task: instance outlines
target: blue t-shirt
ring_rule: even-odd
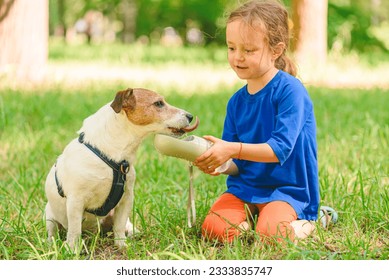
[[[280,163],[265,163],[233,159],[239,170],[239,175],[233,176],[228,176],[227,181],[228,192],[249,203],[264,203],[277,200],[289,203],[295,210],[299,219],[316,220],[319,206],[319,188],[317,159],[316,126],[313,105],[305,88],[298,79],[282,71],[278,71],[274,78],[260,91],[252,95],[248,93],[246,85],[234,94],[228,102],[223,134],[222,138],[226,141],[248,143],[268,143],[278,158]]]

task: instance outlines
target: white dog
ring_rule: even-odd
[[[80,137],[70,142],[59,157],[47,176],[45,189],[48,202],[45,210],[47,229],[49,240],[55,235],[59,226],[67,228],[67,242],[70,248],[74,249],[84,229],[96,229],[98,220],[104,228],[112,227],[115,239],[115,245],[122,247],[126,246],[126,234],[131,235],[135,229],[129,219],[133,203],[134,195],[135,170],[134,165],[137,148],[145,137],[152,133],[162,133],[172,135],[181,135],[186,132],[194,130],[198,124],[197,117],[195,124],[189,125],[193,118],[188,112],[170,105],[157,93],[144,89],[137,88],[117,92],[115,99],[84,120],[83,125],[79,131]]]

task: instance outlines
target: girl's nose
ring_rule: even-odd
[[[237,61],[243,61],[244,59],[244,53],[239,51],[237,52],[236,53],[236,57],[235,57]]]

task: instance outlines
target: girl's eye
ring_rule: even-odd
[[[162,101],[158,101],[154,103],[154,107],[155,106],[159,108],[161,108],[165,106],[165,103]]]
[[[234,48],[232,47],[228,47],[229,52],[230,51],[234,51]]]
[[[252,53],[254,51],[252,50],[245,50],[246,53]]]

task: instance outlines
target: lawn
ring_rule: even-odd
[[[196,203],[198,222],[194,228],[188,228],[186,218],[186,201],[188,193],[188,167],[186,162],[178,159],[165,157],[157,153],[153,146],[153,137],[148,138],[138,151],[137,169],[136,196],[132,218],[140,233],[128,240],[127,251],[119,251],[113,245],[112,236],[85,233],[83,250],[73,255],[68,252],[64,244],[65,235],[62,233],[54,244],[47,243],[43,214],[46,201],[44,193],[44,182],[49,169],[68,142],[75,137],[83,119],[111,100],[116,92],[131,85],[126,81],[91,80],[73,84],[62,81],[32,87],[16,86],[3,83],[0,89],[0,259],[134,259],[139,260],[160,259],[246,259],[319,260],[323,259],[346,260],[389,259],[389,126],[389,90],[377,88],[364,89],[350,88],[345,89],[307,86],[314,103],[318,129],[320,183],[322,204],[331,206],[339,212],[339,222],[326,230],[319,228],[315,234],[297,244],[288,244],[283,247],[258,245],[253,234],[246,239],[237,241],[232,244],[216,244],[203,241],[200,235],[200,225],[213,201],[225,190],[225,176],[212,177],[195,170]],[[240,84],[229,86],[222,84],[205,92],[201,84],[190,83],[191,90],[185,93],[173,85],[168,86],[150,82],[145,86],[163,93],[170,104],[184,108],[200,118],[201,124],[194,134],[198,135],[211,134],[217,136],[221,135],[226,102]],[[222,69],[225,65],[212,55],[202,53],[197,50],[188,50],[195,57],[181,64],[190,65],[217,63]],[[55,53],[52,47],[50,60],[56,63],[66,63],[66,55]],[[202,87],[202,94],[195,94],[198,87]],[[159,61],[157,67],[161,67],[167,61]],[[119,59],[113,63],[122,63]],[[143,66],[149,61],[142,61]]]

